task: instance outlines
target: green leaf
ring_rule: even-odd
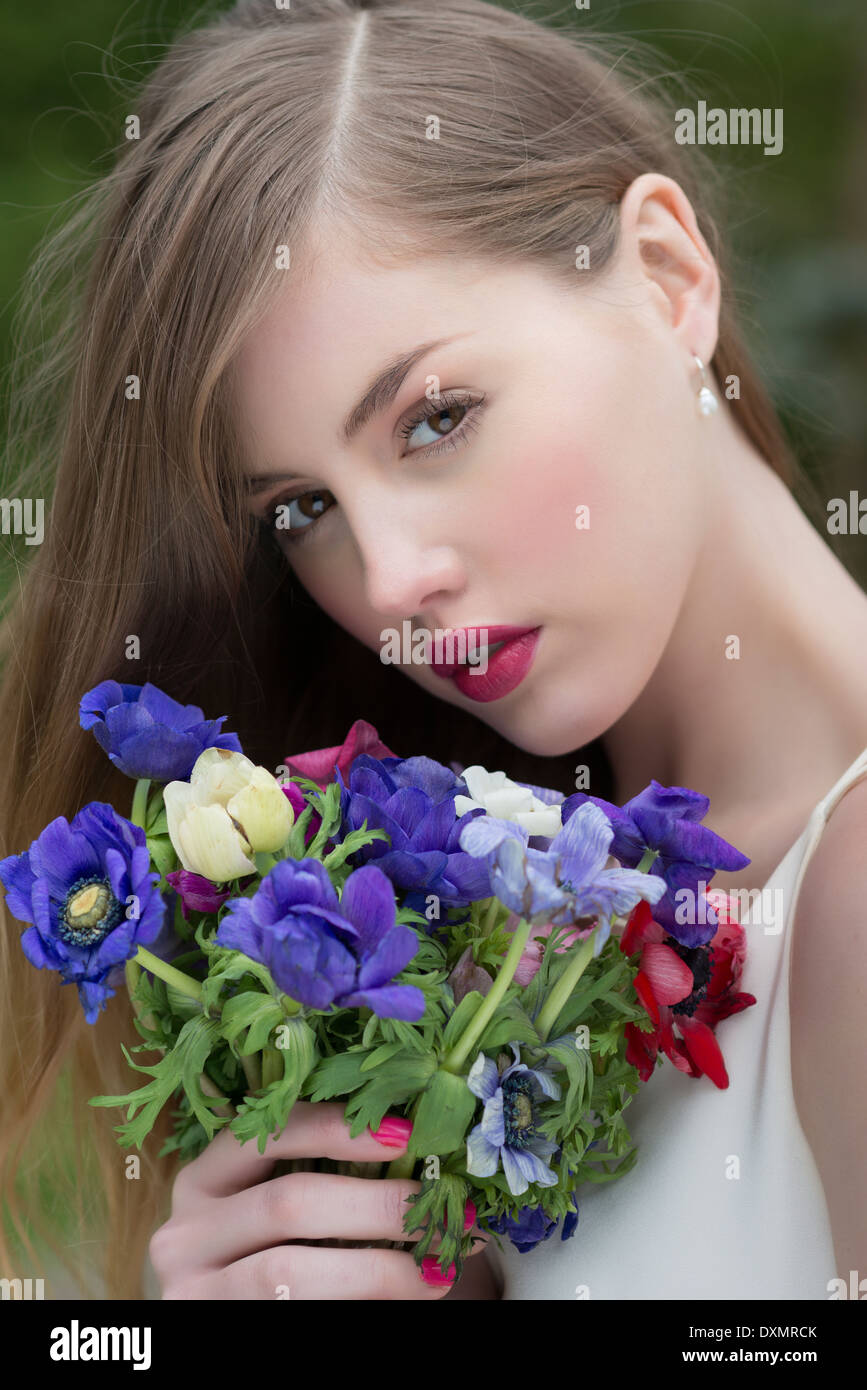
[[[316,1035],[304,1019],[295,1018],[284,1021],[284,1042],[279,1051],[283,1061],[283,1075],[257,1095],[247,1097],[239,1105],[237,1115],[230,1121],[230,1127],[241,1143],[253,1138],[257,1139],[259,1152],[264,1153],[269,1135],[278,1135],[285,1126],[294,1105],[309,1074],[315,1065],[318,1055]]]
[[[346,1052],[336,1054],[321,1061],[305,1087],[305,1093],[314,1101],[326,1100],[346,1096],[365,1083],[363,1064],[370,1053],[365,1048],[353,1048]]]
[[[444,1050],[448,1050],[455,1045],[464,1032],[482,1003],[483,997],[479,991],[472,990],[465,995],[450,1017],[444,1032],[443,1041]]]
[[[500,1005],[484,1030],[475,1047],[477,1052],[515,1042],[539,1046],[541,1041],[532,1021],[517,998],[513,998]]]
[[[244,1056],[260,1051],[268,1042],[275,1027],[285,1019],[279,1003],[270,996],[257,991],[244,991],[227,1000],[223,1006],[221,1018],[223,1033],[230,1045]],[[240,1035],[245,1029],[249,1030],[244,1044],[239,1050],[234,1046]]]
[[[177,990],[172,984],[166,982],[166,996],[173,1015],[185,1020],[203,1013],[201,1002],[186,995]],[[173,965],[177,963],[173,961]]]
[[[470,1091],[465,1077],[437,1069],[421,1099],[415,1114],[408,1150],[417,1156],[432,1154],[450,1154],[464,1146],[467,1132],[475,1112],[477,1097]]]
[[[126,1048],[121,1044],[127,1063],[136,1070],[154,1078],[144,1086],[124,1096],[102,1096],[91,1098],[88,1103],[97,1106],[128,1106],[127,1117],[128,1123],[114,1128],[125,1146],[134,1145],[140,1149],[164,1104],[179,1087],[183,1088],[193,1112],[210,1139],[228,1119],[212,1114],[212,1109],[225,1104],[226,1097],[209,1097],[201,1090],[200,1077],[209,1054],[222,1041],[218,1022],[199,1015],[185,1023],[174,1047],[154,1066],[140,1065],[133,1061]]]
[[[321,817],[321,825],[306,851],[307,856],[319,858],[325,845],[341,822],[340,797],[340,785],[334,782],[329,784],[323,792],[318,789],[314,795],[313,804]]]
[[[313,816],[313,807],[309,805],[297,817],[284,847],[283,852],[286,858],[300,859],[305,857],[307,852],[305,846],[305,835]]]
[[[390,837],[386,831],[378,828],[366,830],[367,823],[365,819],[361,828],[351,832],[323,860],[323,866],[331,873],[342,867],[347,858],[358,850],[378,839],[384,840],[390,844]]]
[[[162,785],[155,793],[149,796],[145,817],[145,828],[147,839],[153,834],[167,834],[167,822]]]
[[[152,819],[149,819],[146,830],[146,834],[148,839],[154,836],[159,836],[168,835],[168,827],[167,816],[164,805],[158,808]]]
[[[559,1038],[547,1046],[548,1055],[562,1062],[570,1083],[563,1104],[562,1132],[567,1132],[573,1129],[589,1108],[594,1076],[590,1048],[576,1048],[574,1037]]]
[[[404,1050],[403,1043],[399,1041],[385,1043],[374,1049],[362,1064],[361,1070],[366,1073],[370,1071]]]
[[[148,835],[147,843],[152,863],[163,878],[177,867],[177,856],[167,833]]]
[[[346,1103],[345,1118],[351,1121],[349,1137],[355,1137],[368,1127],[374,1130],[378,1128],[385,1114],[397,1106],[414,1099],[425,1087],[435,1067],[435,1058],[431,1054],[421,1057],[397,1056],[385,1062],[372,1073],[369,1080]]]
[[[208,1010],[217,1009],[225,986],[249,975],[264,987],[263,992],[277,999],[280,992],[266,966],[253,960],[242,952],[214,945],[201,938],[197,931],[197,936],[209,957],[208,977],[202,982],[202,1004]]]

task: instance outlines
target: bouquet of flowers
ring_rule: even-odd
[[[405,1116],[412,1126],[407,1149],[385,1171],[420,1181],[404,1222],[418,1263],[432,1253],[456,1277],[470,1249],[464,1214],[470,1201],[479,1227],[527,1252],[558,1229],[564,1240],[576,1231],[580,1185],[616,1180],[638,1157],[624,1120],[628,1104],[665,1054],[684,1074],[729,1084],[714,1031],[718,1021],[756,1001],[738,990],[744,955],[743,932],[703,889],[717,868],[738,869],[750,861],[702,824],[708,798],[655,782],[621,808],[581,792],[571,795],[512,781],[502,772],[395,755],[366,721],[357,720],[341,746],[286,757],[274,773],[246,758],[235,735],[154,687],[104,681],[82,697],[79,717],[115,766],[136,781],[129,819],[101,801],[51,822],[25,852],[0,861],[8,909],[28,925],[20,939],[29,961],[75,984],[89,1025],[125,979],[142,1042],[123,1053],[132,1070],[149,1078],[126,1095],[93,1097],[91,1105],[126,1107],[126,1121],[115,1128],[120,1145],[141,1147],[163,1106],[173,1105],[173,1131],[162,1151],[193,1159],[224,1125],[263,1152],[269,1136],[281,1133],[297,1100],[343,1102],[352,1135],[378,1130],[387,1114]],[[282,1166],[356,1172],[387,1167],[297,1160]],[[142,1051],[162,1054],[152,1066],[133,1060]]]

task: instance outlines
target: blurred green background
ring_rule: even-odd
[[[502,0],[504,8],[516,8],[570,27],[626,35],[653,44],[709,105],[784,108],[784,149],[779,156],[765,156],[760,147],[715,146],[712,157],[725,164],[730,207],[726,235],[738,258],[737,290],[745,331],[785,421],[797,453],[825,499],[867,485],[867,59],[867,5],[861,0],[591,0],[588,10],[576,10],[572,0],[538,0],[526,7]],[[145,74],[177,27],[221,4],[199,6],[190,0],[75,0],[43,0],[39,5],[10,8],[2,19],[5,70],[0,99],[0,319],[3,328],[0,370],[8,364],[13,349],[9,334],[13,302],[23,271],[51,217],[62,217],[64,201],[106,168],[128,107],[121,84]],[[841,558],[867,583],[867,547],[858,536],[831,541]]]

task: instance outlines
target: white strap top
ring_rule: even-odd
[[[624,1111],[628,1130],[640,1148],[633,1170],[608,1184],[585,1184],[578,1190],[579,1220],[573,1237],[563,1242],[558,1232],[523,1255],[504,1236],[502,1253],[489,1241],[490,1258],[501,1268],[504,1299],[828,1299],[830,1280],[849,1275],[837,1270],[828,1209],[821,1178],[796,1110],[791,1073],[789,987],[792,923],[802,879],[831,812],[847,790],[867,774],[866,748],[813,810],[802,833],[740,918],[747,931],[747,954],[740,989],[755,995],[758,1003],[720,1023],[718,1037],[731,1084],[721,1091],[706,1077],[694,1079],[678,1071],[666,1057]]]

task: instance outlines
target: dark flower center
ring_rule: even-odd
[[[692,971],[694,982],[694,989],[686,998],[671,1006],[672,1013],[692,1016],[695,1010],[705,997],[712,971],[712,949],[704,946],[690,948],[672,940],[667,943]]]
[[[68,943],[81,947],[93,946],[118,925],[124,914],[123,906],[114,895],[107,880],[94,878],[84,878],[76,881],[69,889],[58,923],[58,935]]]
[[[534,1133],[533,1125],[534,1121],[531,1097],[532,1092],[530,1079],[519,1072],[505,1080],[503,1084],[503,1104],[505,1141],[506,1147],[519,1148],[527,1148]]]

